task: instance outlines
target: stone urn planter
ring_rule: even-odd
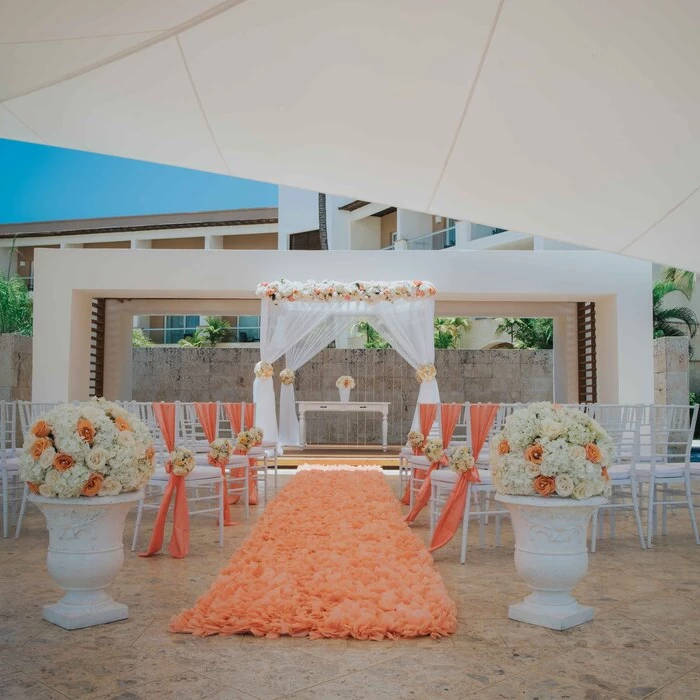
[[[48,498],[33,494],[28,497],[44,515],[49,533],[49,545],[47,557],[47,568],[50,575],[66,592],[58,603],[43,606],[43,618],[65,629],[78,629],[128,618],[128,606],[115,602],[105,590],[112,582],[123,565],[124,558],[123,535],[126,516],[130,507],[144,496],[142,490],[108,497]]]
[[[523,600],[508,607],[511,619],[556,630],[564,630],[591,620],[593,616],[593,608],[579,604],[570,592],[585,576],[588,566],[587,531],[592,514],[607,501],[603,496],[579,500],[568,498],[526,496],[514,496],[497,494],[495,498],[505,506],[510,513],[515,537],[515,569],[533,592]]]
[[[351,388],[347,387],[340,387],[339,389],[340,401],[347,404],[350,400]]]

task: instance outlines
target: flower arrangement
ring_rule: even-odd
[[[355,381],[350,375],[344,375],[339,377],[336,381],[336,387],[340,390],[342,388],[351,389],[355,388]]]
[[[266,379],[272,378],[274,371],[273,366],[269,363],[261,361],[255,364],[254,372],[256,377]]]
[[[187,476],[195,467],[195,460],[194,453],[189,449],[181,447],[176,447],[170,454],[165,466],[168,473],[172,473],[178,476]]]
[[[425,443],[425,436],[421,432],[412,430],[408,433],[407,440],[410,446],[412,447],[414,454],[419,454],[423,450]]]
[[[516,411],[507,419],[503,431],[492,440],[490,459],[494,484],[498,493],[513,495],[534,495],[584,499],[599,495],[609,497],[611,490],[607,468],[613,459],[614,449],[612,441],[602,426],[582,411],[545,402],[532,404]]]
[[[86,403],[58,405],[33,424],[25,437],[24,450],[20,460],[20,475],[33,493],[46,497],[71,498],[83,496],[115,496],[122,492],[136,491],[144,487],[153,474],[155,453],[149,431],[145,424],[114,403],[99,398]]]
[[[216,466],[223,469],[228,463],[230,458],[234,453],[234,444],[228,439],[220,438],[215,440],[210,444],[210,448],[208,456],[208,461],[212,466]]]
[[[238,433],[235,446],[236,451],[243,454],[247,454],[250,449],[255,446],[255,443],[253,435],[251,435],[251,431],[244,430]]]
[[[454,471],[460,474],[470,471],[475,466],[475,461],[470,449],[466,446],[455,446],[448,452],[448,460],[450,468]]]
[[[263,441],[264,434],[262,429],[256,426],[254,426],[248,430],[248,432],[252,440],[252,445],[253,447],[261,445]]]
[[[255,291],[257,295],[268,299],[275,303],[283,301],[325,301],[338,300],[362,302],[388,301],[392,302],[399,299],[418,299],[435,296],[437,290],[432,283],[420,280],[387,282],[377,281],[358,281],[349,283],[334,281],[321,281],[293,282],[281,278],[279,281],[260,283]]]
[[[426,457],[431,464],[441,461],[445,453],[443,447],[441,438],[428,438],[425,443],[424,449],[424,453]]]
[[[290,385],[294,383],[295,379],[295,372],[289,368],[285,368],[280,372],[279,377],[282,384],[286,385]]]
[[[435,366],[432,364],[423,364],[416,369],[416,378],[419,383],[422,383],[435,380],[437,373]]]

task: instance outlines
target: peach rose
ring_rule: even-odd
[[[91,444],[95,436],[96,432],[94,426],[90,420],[84,419],[79,419],[77,426],[77,431],[81,438],[87,443]]]
[[[59,472],[63,472],[69,469],[74,465],[74,461],[73,457],[65,453],[59,453],[54,457],[53,464],[54,468]]]
[[[102,487],[105,478],[101,475],[96,473],[91,473],[88,479],[84,485],[81,492],[85,496],[96,496]]]
[[[149,462],[152,461],[155,455],[155,451],[153,447],[151,446],[150,446],[146,449],[145,454],[145,459],[149,461]]]
[[[608,481],[610,478],[607,467],[603,466],[601,471],[601,475],[603,479],[603,480]]]
[[[51,430],[50,426],[47,422],[42,420],[38,420],[31,428],[31,433],[36,437],[42,438],[46,437],[50,434]]]
[[[31,482],[26,482],[30,492],[36,495],[39,495],[39,484]]]
[[[502,455],[506,454],[510,452],[510,446],[507,440],[503,440],[499,443],[498,448],[498,455]]]
[[[115,425],[119,431],[131,431],[132,429],[130,425],[127,420],[123,417],[119,416],[114,421]]]
[[[534,480],[533,484],[535,491],[541,496],[547,497],[556,492],[555,477],[539,476]]]
[[[30,448],[29,452],[33,459],[38,460],[44,451],[52,445],[51,441],[46,437],[38,437],[33,443]]]
[[[597,445],[593,443],[588,443],[585,447],[587,460],[597,464],[601,458],[601,452]]]
[[[538,465],[542,463],[543,457],[543,448],[539,443],[535,443],[527,448],[525,451],[525,459],[530,462]]]

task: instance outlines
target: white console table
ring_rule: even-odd
[[[320,412],[358,412],[362,413],[369,412],[381,414],[381,423],[382,445],[383,451],[386,451],[388,446],[388,414],[390,402],[351,402],[329,401],[297,401],[299,417],[300,439],[302,446],[306,446],[306,413],[311,411]]]

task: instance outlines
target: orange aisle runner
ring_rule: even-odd
[[[436,637],[453,633],[456,627],[456,609],[425,545],[404,523],[400,506],[380,471],[335,471],[326,469],[299,472],[267,507],[254,529],[208,591],[191,609],[172,619],[171,631],[198,635],[251,633],[257,636],[277,637],[283,635],[323,638],[389,639],[430,635]]]

